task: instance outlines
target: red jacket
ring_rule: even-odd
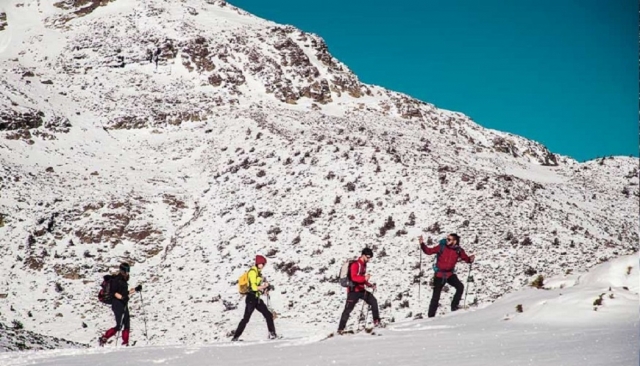
[[[350,271],[351,280],[356,284],[353,288],[353,291],[357,292],[361,292],[365,291],[365,286],[371,286],[371,284],[367,281],[365,277],[366,273],[366,264],[359,258],[357,261],[351,264]],[[350,292],[352,288],[348,288],[348,292]]]
[[[436,263],[438,270],[436,273],[437,278],[448,277],[452,274],[459,259],[461,259],[467,263],[471,263],[470,259],[463,249],[458,246],[453,246],[445,245],[443,252],[439,257]],[[433,247],[428,247],[424,244],[421,244],[421,248],[425,254],[430,255],[437,254],[440,250],[440,246],[439,244]]]

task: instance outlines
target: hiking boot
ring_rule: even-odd
[[[123,342],[121,345],[121,346],[128,347],[129,345],[129,343],[127,342]]]
[[[277,339],[278,337],[276,333],[274,332],[270,332],[268,338],[271,339]]]
[[[103,336],[101,336],[100,338],[99,336],[98,342],[99,340],[99,345],[100,347],[104,347],[107,342],[108,339]]]
[[[337,333],[339,335],[344,335],[345,333],[345,331],[343,330],[338,330]]]
[[[451,306],[451,311],[454,312],[460,309],[460,307],[458,306]]]
[[[376,328],[382,328],[385,326],[381,323],[380,319],[376,319],[378,320],[374,320],[373,325]]]
[[[239,341],[239,338],[238,337],[234,337],[230,340],[233,342],[235,342]]]

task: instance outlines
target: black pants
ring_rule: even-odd
[[[115,330],[120,331],[123,325],[125,330],[130,330],[130,317],[129,312],[128,305],[116,299],[114,299],[112,303],[112,311],[114,312],[116,323]]]
[[[463,293],[464,286],[459,280],[455,274],[451,274],[441,278],[434,276],[434,285],[433,292],[428,312],[428,317],[434,317],[438,308],[441,291],[445,284],[448,283],[456,289],[451,305],[451,310],[454,311],[458,309],[459,303]]]
[[[352,291],[348,293],[346,304],[340,320],[338,330],[344,330],[350,314],[360,299],[364,300],[372,309],[373,317],[374,321],[379,321],[380,319],[378,306],[376,298],[374,297],[372,293],[367,291],[355,292]]]
[[[243,319],[240,322],[237,329],[234,334],[234,337],[240,337],[249,321],[252,314],[254,310],[258,310],[264,317],[267,323],[268,330],[271,334],[275,332],[275,328],[273,320],[273,314],[269,310],[263,301],[257,297],[254,293],[248,293],[245,300],[246,305]]]

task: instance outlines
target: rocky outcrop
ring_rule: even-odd
[[[117,64],[123,67],[132,63],[161,65],[176,57],[179,51],[181,58],[180,63],[190,72],[201,74],[223,99],[221,105],[236,104],[235,97],[247,94],[247,78],[253,79],[251,85],[261,84],[264,91],[284,103],[295,104],[301,98],[308,98],[320,104],[327,104],[344,95],[354,98],[372,94],[368,87],[362,84],[356,76],[330,54],[325,42],[318,36],[302,32],[290,26],[272,26],[261,28],[250,27],[214,35],[199,31],[185,40],[177,40],[150,32],[135,33],[134,25],[126,20],[122,29],[131,29],[124,34],[112,34],[106,25],[95,25],[93,34],[83,32],[70,42],[68,54],[73,55],[73,60],[65,60],[59,64],[68,73],[86,73],[97,67],[110,67]],[[126,117],[127,113],[117,113],[125,116],[113,118],[108,128],[139,128],[162,122],[155,116],[172,113],[166,110],[157,110],[153,116]],[[186,99],[194,106],[202,106],[210,95],[194,91],[188,84],[183,84],[184,92],[191,95]],[[138,44],[154,45],[143,50],[130,44],[130,38],[134,38]],[[140,102],[146,104],[148,100],[165,99],[165,95],[152,98],[140,98]],[[154,103],[154,107],[174,109],[166,104]],[[319,70],[317,60],[326,70],[326,76]],[[98,60],[92,60],[91,53],[96,53]],[[163,94],[163,89],[158,89],[158,93]],[[100,108],[109,108],[103,104]]]
[[[29,351],[48,350],[66,348],[90,348],[85,344],[74,342],[59,338],[47,336],[23,329],[22,321],[14,320],[11,325],[6,325],[0,322],[0,352],[19,351]]]
[[[325,78],[319,81],[321,82],[316,81],[310,85],[302,88],[301,92],[301,96],[312,99],[316,102],[322,104],[326,104],[332,102],[331,92],[328,81]]]
[[[503,137],[497,136],[492,141],[493,145],[493,149],[498,152],[512,155],[514,157],[519,157],[520,155],[517,147],[515,143],[508,139]]]
[[[30,108],[26,110],[28,111],[20,112],[13,110],[4,110],[0,111],[0,131],[38,128],[42,126],[45,115],[42,111],[38,111]]]
[[[208,47],[208,41],[203,37],[199,36],[193,40],[188,41],[181,49],[183,56],[182,64],[190,71],[195,71],[199,73],[210,72],[215,69],[215,65],[211,59],[211,52]]]
[[[0,31],[1,31],[5,30],[8,26],[7,14],[4,12],[0,12]]]
[[[555,154],[552,153],[547,150],[543,158],[542,165],[549,166],[557,166],[559,165],[558,160]]]
[[[55,19],[55,23],[57,26],[61,26],[72,19],[82,17],[90,14],[100,6],[105,6],[109,3],[116,0],[63,0],[52,4],[56,7],[66,11]]]

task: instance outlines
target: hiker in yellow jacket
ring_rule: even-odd
[[[240,322],[231,341],[238,341],[246,326],[254,310],[258,310],[264,317],[267,323],[269,334],[269,339],[273,339],[277,338],[273,319],[273,315],[269,310],[264,302],[260,299],[260,295],[269,290],[269,283],[265,281],[263,284],[261,271],[265,266],[267,261],[265,257],[258,254],[255,259],[255,265],[247,272],[249,288],[247,292],[245,301],[246,305],[243,319]]]

